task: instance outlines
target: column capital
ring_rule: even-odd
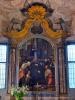
[[[10,39],[9,42],[10,47],[14,49],[16,49],[18,44],[17,43],[17,42]]]

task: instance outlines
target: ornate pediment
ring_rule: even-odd
[[[28,16],[27,17],[25,21],[26,22],[20,22],[19,20],[13,19],[10,23],[7,29],[7,31],[4,35],[9,38],[13,40],[16,40],[16,43],[18,43],[23,39],[31,32],[33,34],[41,34],[45,32],[45,33],[49,38],[56,39],[69,35],[69,34],[66,30],[65,32],[64,25],[66,23],[62,22],[63,20],[61,19],[57,20],[56,24],[60,26],[60,28],[55,30],[53,26],[53,24],[51,18],[51,17],[53,10],[49,8],[49,9],[44,5],[39,3],[35,3],[31,5],[26,8],[28,9],[24,8],[20,11],[23,13],[24,16],[24,14]]]

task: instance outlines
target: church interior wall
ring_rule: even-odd
[[[68,94],[67,86],[65,82],[66,79],[65,78],[67,77],[65,76],[65,69],[64,69],[65,64],[64,64],[64,56],[63,55],[64,55],[64,51],[63,52],[62,45],[58,46],[58,56],[57,57],[59,61],[58,61],[58,66],[59,66],[59,73],[61,73],[61,75],[59,74],[60,75],[60,79],[59,80],[60,80],[60,88],[59,89],[61,89],[59,90],[60,93],[59,93],[60,95],[67,95],[67,96],[70,95]],[[11,48],[11,52],[10,52],[10,63],[9,63],[9,66],[11,66],[11,67],[9,67],[9,70],[11,70],[11,68],[14,68],[12,69],[12,72],[11,71],[9,71],[8,75],[9,74],[9,80],[11,80],[10,75],[11,75],[11,72],[13,75],[16,75],[16,71],[15,70],[16,70],[16,59],[14,58],[14,55],[16,55],[14,47],[13,49]],[[2,41],[0,41],[0,43],[7,43],[7,40],[6,39],[3,40],[1,37]],[[67,40],[68,43],[68,41],[71,42],[75,40],[73,38],[71,38]],[[10,83],[11,83],[11,81],[9,81],[9,85],[8,88],[10,90],[11,87]],[[7,98],[9,98],[9,96],[5,92]],[[15,85],[16,83],[14,83],[14,81],[15,79],[12,80]],[[0,93],[1,95],[5,95],[3,93]],[[12,76],[12,78],[15,78],[15,76]],[[71,93],[72,95],[71,96],[74,96],[73,93]],[[4,100],[4,96],[2,96],[3,97],[3,100]],[[63,81],[63,80],[65,80]],[[13,60],[12,59],[13,59]],[[15,67],[14,66],[15,66]],[[15,69],[14,69],[15,68]],[[14,74],[13,73],[14,73]],[[61,80],[60,79],[61,79]],[[5,99],[6,100],[6,99]]]
[[[45,40],[47,39],[47,40],[52,46],[55,50],[55,79],[56,91],[55,91],[58,97],[75,97],[74,95],[75,91],[75,89],[69,89],[68,76],[68,72],[66,56],[67,56],[66,47],[68,43],[75,43],[75,18],[74,3],[71,3],[71,0],[69,1],[69,5],[68,5],[67,1],[65,5],[64,0],[63,1],[59,0],[54,1],[48,0],[49,2],[42,0],[41,2],[46,3],[46,6],[50,7],[49,8],[52,7],[52,9],[54,9],[53,15],[48,18],[48,20],[52,21],[53,25],[52,27],[50,22],[50,27],[48,28],[53,28],[54,30],[53,34],[57,28],[57,32],[58,34],[60,30],[61,32],[61,26],[62,28],[62,29],[68,33],[72,33],[67,35],[69,36],[65,37],[67,39],[62,39],[56,40],[56,36],[52,37],[55,39],[50,39],[50,35],[48,34],[44,34],[46,33],[44,29],[43,28],[44,32],[41,34],[36,34],[36,35],[30,32],[31,31],[29,28],[28,34],[30,34],[26,36],[25,39],[22,36],[23,40],[21,38],[21,42],[18,43],[18,46],[15,46],[16,39],[15,38],[10,40],[10,39],[7,38],[5,32],[8,32],[8,30],[10,34],[11,30],[14,34],[14,31],[19,32],[23,29],[24,26],[22,26],[28,18],[27,18],[28,16],[23,14],[21,11],[23,7],[23,2],[20,9],[16,1],[16,6],[14,5],[15,1],[9,1],[9,3],[6,3],[4,0],[5,4],[5,5],[0,1],[0,20],[0,44],[7,44],[9,49],[8,52],[8,59],[6,75],[7,75],[7,87],[4,91],[0,90],[0,96],[1,96],[0,100],[10,100],[11,96],[10,95],[10,90],[13,85],[18,85],[18,80],[19,64],[19,50],[25,42],[31,38],[39,38],[39,37]],[[28,4],[32,4],[30,3],[34,1],[34,0],[30,2],[30,0],[26,3]],[[59,19],[62,18],[62,23],[59,23]],[[39,23],[36,24],[38,25],[31,25],[34,26],[38,26]],[[4,35],[3,37],[1,34],[1,32]],[[35,0],[38,1],[40,3],[40,0]],[[9,37],[12,38],[10,35],[9,33]],[[3,13],[3,9],[5,9],[5,10]],[[49,4],[50,3],[51,3],[51,7]],[[18,22],[17,24],[16,26],[16,22]],[[15,9],[13,8],[14,6],[15,8]],[[75,100],[75,99],[73,99],[71,100]],[[50,33],[49,29],[48,30]],[[64,31],[63,34],[65,33]],[[65,100],[64,98],[62,99]],[[63,25],[60,25],[61,24]],[[18,40],[19,42],[19,39]]]

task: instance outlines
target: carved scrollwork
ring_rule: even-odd
[[[9,26],[8,31],[10,32],[6,33],[8,37],[10,37],[12,39],[16,39],[17,43],[18,42],[24,38],[25,38],[25,37],[29,32],[29,31],[31,27],[31,32],[34,33],[42,33],[43,32],[43,28],[44,29],[46,33],[49,37],[54,39],[61,38],[61,37],[66,35],[67,34],[69,33],[65,32],[64,28],[61,29],[60,27],[59,31],[57,30],[54,31],[53,23],[52,23],[50,19],[47,19],[46,14],[48,14],[48,12],[46,8],[40,5],[33,5],[35,6],[30,6],[32,7],[28,8],[28,12],[27,12],[29,16],[24,25],[24,27],[22,26],[22,22],[21,22],[18,20],[13,19],[11,22],[10,27]],[[61,21],[60,19],[59,23],[62,27],[63,25],[61,22]],[[38,21],[39,24],[37,24]],[[35,26],[34,24],[35,22]],[[12,30],[14,31],[11,31]]]

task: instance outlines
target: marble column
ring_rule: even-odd
[[[16,84],[18,87],[19,76],[18,78],[19,70],[19,66],[20,56],[19,52],[20,53],[18,46],[16,49]]]
[[[59,96],[59,80],[58,75],[59,77],[58,68],[58,52],[57,45],[54,50],[55,52],[54,51],[55,61],[55,79],[56,91],[56,96]]]
[[[66,70],[64,62],[64,46],[61,44],[58,48],[58,57],[59,71],[59,79],[60,83],[59,81],[60,85],[59,83],[60,89],[60,94],[66,93],[67,92],[66,89],[66,75],[65,71],[66,73],[65,69]]]
[[[10,57],[11,61],[11,85],[15,85],[16,79],[16,48],[12,47],[11,50],[11,59]]]
[[[10,61],[9,59],[9,65],[8,78],[8,94],[10,92],[10,88],[14,85],[16,84],[16,47],[10,46],[10,50],[9,54],[10,56],[9,57]]]

